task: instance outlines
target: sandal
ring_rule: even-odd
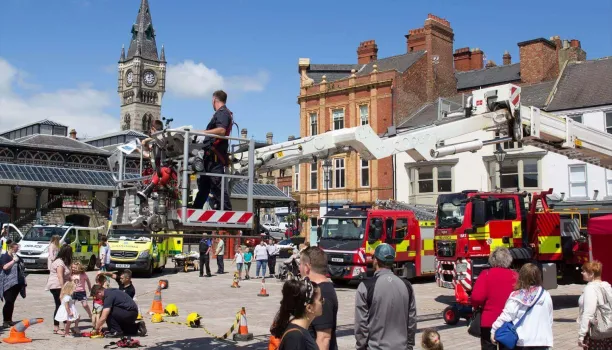
[[[53,333],[54,334],[62,336],[66,335],[65,334],[65,332],[63,330],[59,329],[58,330],[54,330]]]

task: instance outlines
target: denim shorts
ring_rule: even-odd
[[[242,271],[243,263],[238,263],[236,264],[237,268],[237,271]]]
[[[74,292],[72,296],[72,298],[76,301],[87,301],[87,295],[85,291],[81,291],[83,292]]]

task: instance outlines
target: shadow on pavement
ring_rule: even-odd
[[[268,349],[269,336],[262,336],[264,335],[254,337],[255,342],[247,345],[243,345],[239,342],[235,342],[231,340],[220,340],[209,337],[204,337],[173,341],[164,341],[154,344],[146,343],[146,341],[141,340],[142,345],[149,349],[212,349],[235,349],[266,350]]]
[[[439,295],[434,299],[436,302],[448,305],[453,305],[456,301],[455,296],[453,295]]]
[[[553,304],[553,308],[554,310],[558,310],[578,307],[578,303],[579,297],[578,295],[555,295],[551,296]]]

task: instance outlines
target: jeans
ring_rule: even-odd
[[[206,275],[209,276],[211,275],[210,266],[210,254],[200,253],[201,258],[199,262],[200,274],[200,276],[202,276],[204,271],[203,269],[204,265],[206,269]]]
[[[13,322],[12,318],[14,309],[15,302],[19,294],[22,286],[18,284],[6,290],[3,294],[4,300],[5,300],[3,310],[3,316],[4,322]]]
[[[136,324],[136,320],[138,315],[138,311],[130,311],[113,306],[107,320],[107,325],[110,332],[119,332],[125,335],[137,335],[138,331],[138,324]]]
[[[224,272],[224,259],[223,255],[217,255],[217,259],[218,269],[217,273],[219,274],[223,274]]]
[[[198,191],[193,203],[193,208],[198,209],[202,209],[208,198],[212,210],[221,210],[220,201],[221,203],[221,184],[224,178],[217,176],[212,176],[200,175],[197,181]],[[205,173],[225,174],[225,169],[223,165],[209,160],[205,162]],[[224,206],[223,210],[230,211],[233,209],[230,201],[230,197],[228,189],[228,184],[224,188]],[[209,194],[214,195],[209,198]]]
[[[61,289],[50,289],[50,291],[54,299],[55,305],[54,313],[53,314],[53,318],[54,326],[59,326],[59,321],[56,321],[55,318],[56,314],[58,310],[61,305],[60,295],[61,293]]]
[[[262,277],[265,277],[266,272],[266,268],[267,260],[257,260],[256,271],[256,277],[259,277],[259,272],[261,267],[263,274],[262,272]]]

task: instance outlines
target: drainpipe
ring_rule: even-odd
[[[397,201],[397,196],[396,189],[397,191],[396,180],[396,155],[395,153],[392,157],[392,173],[393,199]],[[391,97],[392,101],[391,108],[391,116],[392,126],[396,125],[395,124],[394,115],[394,97],[395,99],[394,88],[393,84],[392,82],[391,91]]]

